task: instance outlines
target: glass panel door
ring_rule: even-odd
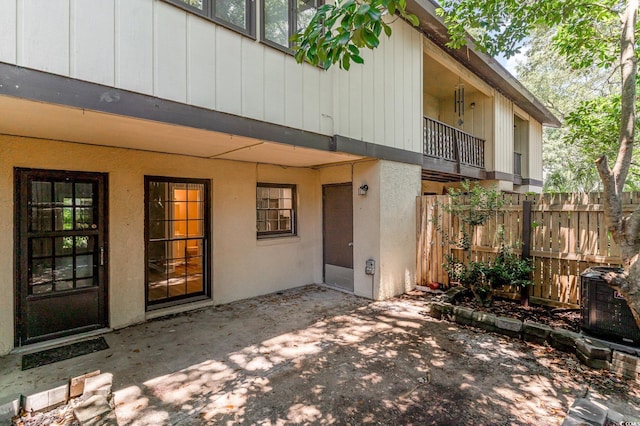
[[[146,283],[147,306],[209,295],[208,270],[208,182],[201,180],[190,180],[151,177],[147,179],[146,250],[147,260]]]
[[[102,174],[16,169],[19,213],[16,219],[18,230],[17,268],[19,272],[17,285],[20,296],[17,330],[18,345],[49,339],[101,327],[106,325],[105,239],[106,229],[104,206],[106,187],[106,176]]]

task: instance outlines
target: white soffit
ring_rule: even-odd
[[[6,96],[0,96],[0,133],[5,134],[112,147],[185,155],[207,158],[216,158],[241,161],[280,164],[289,166],[306,167],[360,159],[360,156],[311,149],[261,141],[257,139],[134,118],[33,101]]]
[[[260,162],[274,164],[284,164],[299,167],[316,166],[341,162],[356,161],[365,157],[343,153],[323,151],[270,142],[265,142],[261,144],[232,152],[216,157],[217,158],[240,161]]]

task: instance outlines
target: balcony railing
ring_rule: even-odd
[[[478,168],[484,168],[484,147],[485,141],[439,121],[424,116],[423,126],[424,136],[424,155],[427,156],[457,163],[458,164]]]

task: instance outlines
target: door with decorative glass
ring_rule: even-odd
[[[92,173],[23,169],[15,169],[16,189],[16,292],[17,296],[16,345],[20,346],[108,326],[107,312],[106,193],[107,175],[98,173]]]

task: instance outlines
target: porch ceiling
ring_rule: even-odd
[[[457,75],[441,64],[429,56],[425,54],[423,56],[423,91],[437,98],[442,99],[452,98],[454,95],[454,89],[459,84],[463,84],[465,87],[466,96],[478,91],[470,82]]]
[[[129,117],[5,96],[0,96],[0,134],[5,134],[95,145],[185,155],[206,158],[275,164],[296,167],[310,167],[358,160],[365,157],[350,154],[320,150],[265,141],[258,139]]]

